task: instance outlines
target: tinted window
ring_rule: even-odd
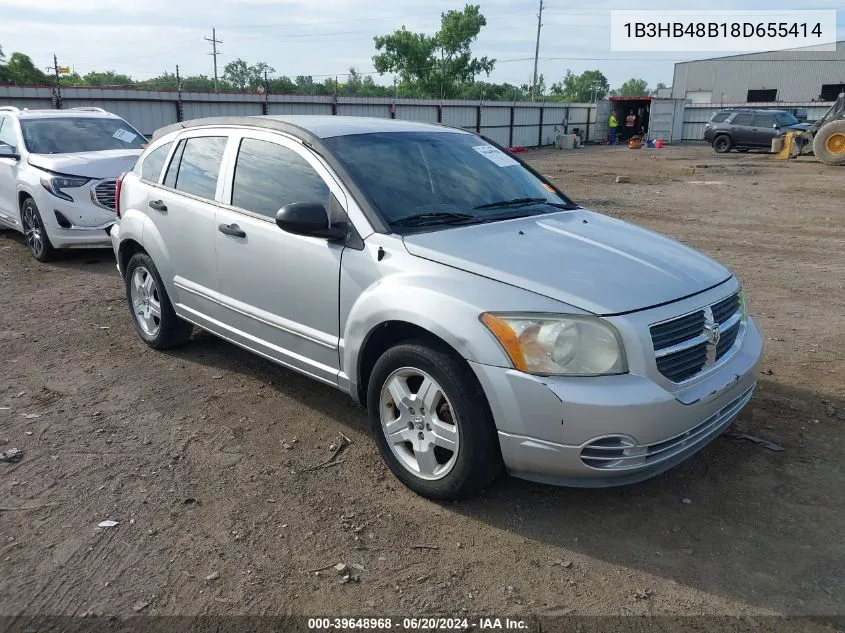
[[[14,148],[16,147],[18,142],[16,136],[12,120],[7,117],[0,118],[0,143],[8,145]]]
[[[150,152],[143,160],[141,171],[141,177],[158,183],[167,155],[172,145],[172,141]]]
[[[557,212],[561,208],[548,206],[552,204],[568,206],[569,202],[558,195],[512,157],[474,135],[439,131],[435,132],[393,132],[336,136],[324,140],[385,220],[390,223],[412,215],[427,213],[463,213],[488,220],[499,214]],[[542,202],[516,208],[477,209],[481,205],[522,198],[538,199]]]
[[[775,124],[775,117],[770,114],[756,114],[754,117],[754,126],[759,127],[772,128]]]
[[[235,168],[231,203],[234,206],[270,217],[275,217],[277,211],[286,204],[298,202],[321,202],[328,210],[330,195],[329,188],[321,177],[306,160],[292,150],[271,142],[253,139],[244,139],[240,146]]]
[[[731,122],[732,125],[741,126],[751,126],[754,118],[752,114],[748,113],[741,113],[737,114]]]
[[[800,123],[799,120],[794,116],[788,113],[779,113],[774,115],[774,117],[780,127],[786,127]]]
[[[714,123],[719,123],[723,122],[730,116],[730,112],[722,112],[714,114],[710,121]]]
[[[141,149],[146,142],[145,137],[121,119],[100,117],[50,117],[20,120],[25,145],[30,152],[40,154],[66,153],[126,149]]]
[[[196,137],[186,139],[175,181],[175,188],[180,191],[213,200],[216,192],[219,170],[226,142],[226,137]],[[172,163],[169,171],[173,169]]]

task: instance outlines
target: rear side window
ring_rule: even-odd
[[[141,168],[141,178],[155,182],[159,182],[163,166],[167,156],[173,143],[171,142],[157,148],[149,153],[144,159]]]
[[[775,117],[770,114],[757,114],[754,118],[754,127],[763,127],[770,128],[775,125]]]
[[[738,113],[734,118],[731,123],[732,125],[743,126],[751,126],[753,121],[754,115],[750,113]]]
[[[231,205],[273,218],[279,209],[289,203],[302,202],[320,202],[329,210],[330,191],[324,180],[305,159],[291,149],[271,142],[246,138],[241,142],[236,163],[233,183]]]
[[[711,123],[722,123],[730,116],[730,112],[719,112],[714,115],[711,119]]]
[[[13,125],[14,125],[11,119],[7,117],[2,117],[0,120],[0,143],[8,145],[15,149],[17,145],[17,141],[15,131]]]
[[[176,155],[169,168],[166,181],[171,178],[171,171],[175,174],[172,186],[177,190],[211,200],[215,198],[218,177],[224,149],[226,144],[226,137],[194,137],[185,140],[178,163]]]

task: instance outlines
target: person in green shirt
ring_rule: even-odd
[[[610,133],[609,142],[610,145],[615,145],[617,140],[617,131],[618,123],[615,110],[610,115],[608,122],[609,132]]]

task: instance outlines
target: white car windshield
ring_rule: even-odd
[[[51,117],[24,119],[20,121],[25,145],[28,151],[35,154],[54,154],[126,149],[141,149],[146,142],[145,137],[121,119],[101,117],[69,117]]]

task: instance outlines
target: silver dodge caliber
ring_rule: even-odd
[[[392,472],[413,491],[430,498],[453,499],[475,494],[505,469],[514,476],[561,485],[595,487],[634,483],[656,475],[694,454],[723,431],[753,395],[762,349],[762,336],[749,316],[739,281],[723,266],[688,247],[638,227],[583,209],[523,162],[479,136],[459,129],[411,122],[336,116],[203,118],[162,129],[117,188],[117,223],[111,234],[136,332],[150,346],[159,350],[185,343],[195,325],[260,355],[344,391],[366,407],[378,448]]]

